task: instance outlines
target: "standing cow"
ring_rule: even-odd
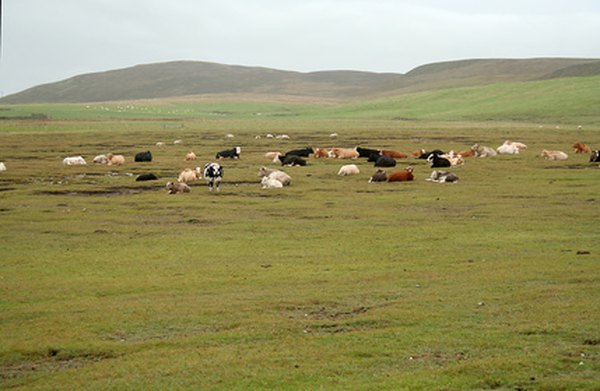
[[[217,191],[220,191],[220,183],[222,179],[223,175],[223,170],[222,166],[217,163],[211,162],[213,163],[208,163],[204,166],[203,173],[204,178],[207,182],[210,191],[212,192],[215,185],[216,184]],[[201,168],[197,167],[197,173],[199,174],[200,169]]]

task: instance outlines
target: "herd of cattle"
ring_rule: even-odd
[[[354,159],[365,158],[379,169],[370,177],[369,182],[403,182],[414,180],[413,168],[409,166],[401,170],[394,171],[388,174],[383,168],[391,168],[397,166],[397,159],[408,159],[409,155],[399,151],[358,147],[352,148],[332,148],[328,149],[307,147],[288,151],[283,154],[279,152],[266,152],[264,157],[284,166],[307,166],[307,159],[312,155],[316,159],[324,158],[341,159]],[[496,156],[498,154],[518,154],[528,146],[522,143],[508,140],[496,149],[476,144],[464,151],[458,152],[451,151],[447,153],[438,149],[428,151],[421,149],[410,153],[411,158],[424,159],[430,163],[431,168],[447,168],[464,165],[465,158],[474,157],[484,158]],[[219,163],[209,162],[202,167],[187,168],[180,173],[176,181],[169,181],[166,185],[169,194],[187,193],[191,190],[188,183],[204,178],[211,192],[215,189],[219,191],[224,172],[223,168]],[[263,166],[258,171],[263,189],[280,188],[291,184],[291,177],[281,170],[268,168]],[[439,183],[452,183],[458,181],[458,176],[450,171],[442,170],[434,170],[426,180]],[[96,156],[93,160],[94,164],[121,165],[125,163],[125,156],[109,153]],[[585,144],[578,142],[572,145],[574,153],[590,153],[590,162],[600,162],[600,150],[592,150]],[[235,147],[216,153],[215,158],[219,160],[225,158],[240,159],[241,147]],[[543,149],[540,156],[548,160],[565,160],[569,157],[565,152]],[[345,164],[338,171],[339,176],[355,175],[361,173],[357,164]],[[63,165],[83,165],[87,164],[83,156],[70,156],[63,159]],[[135,154],[134,162],[152,162],[152,154],[149,150]],[[136,181],[158,180],[157,176],[151,173],[138,175]],[[196,154],[190,150],[185,157],[186,161],[197,160]],[[0,171],[6,171],[6,165],[0,161]]]

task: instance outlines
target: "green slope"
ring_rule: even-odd
[[[600,120],[600,76],[594,76],[515,83],[502,83],[485,86],[454,88],[424,92],[320,109],[317,115],[322,116],[392,119],[444,120],[459,120],[548,121],[589,123]]]
[[[54,119],[78,120],[87,119],[97,120],[116,119],[188,119],[199,118],[215,120],[224,119],[244,119],[251,118],[264,120],[273,119],[377,119],[392,120],[396,119],[419,120],[527,121],[569,123],[592,123],[600,121],[600,76],[594,76],[513,83],[500,83],[486,86],[451,88],[343,104],[324,103],[310,100],[288,101],[283,99],[263,100],[242,95],[235,95],[213,100],[200,99],[135,101],[106,104],[52,104],[10,105],[0,106],[2,117],[26,117],[34,113],[43,113]]]

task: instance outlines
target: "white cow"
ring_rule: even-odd
[[[350,165],[346,165],[342,166],[338,172],[339,177],[340,176],[355,175],[360,173],[360,171],[357,165],[353,164],[348,164]]]
[[[264,176],[261,180],[262,189],[281,188],[283,187],[283,184],[278,180],[269,176]]]
[[[64,158],[63,163],[63,165],[85,165],[87,164],[83,157],[81,156],[74,156],[72,157],[68,157]]]
[[[6,167],[4,163],[2,162],[0,162],[0,172],[6,171]]]
[[[502,145],[497,148],[496,151],[500,154],[519,154],[519,148],[514,144],[508,141],[505,141]]]

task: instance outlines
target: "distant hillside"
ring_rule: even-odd
[[[552,78],[600,75],[600,59],[580,59],[550,58],[545,59],[500,59],[468,60],[436,63],[420,66],[405,74],[350,71],[325,71],[305,73],[264,68],[227,65],[204,62],[181,61],[164,63],[141,65],[123,69],[80,75],[59,82],[42,85],[0,99],[0,103],[10,104],[41,103],[74,103],[119,101],[162,98],[212,94],[251,94],[290,95],[320,98],[351,99],[398,95],[414,92],[433,90],[450,87],[460,87],[481,85],[504,82],[529,81]]]

